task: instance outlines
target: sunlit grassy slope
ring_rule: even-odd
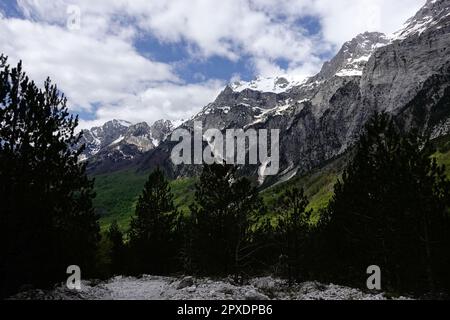
[[[303,188],[310,202],[308,210],[313,210],[313,222],[317,220],[320,209],[325,208],[332,197],[334,186],[341,174],[345,165],[347,157],[345,155],[330,162],[324,166],[313,171],[305,175],[295,177],[287,182],[282,183],[267,189],[262,192],[262,196],[269,212],[274,213],[279,204],[278,202],[281,195],[286,189],[296,187],[300,189]]]
[[[129,170],[95,176],[95,190],[97,195],[94,201],[94,206],[97,213],[101,216],[100,223],[102,230],[106,230],[115,219],[121,228],[126,229],[134,213],[136,204],[150,172],[143,173],[133,169]],[[186,213],[193,199],[195,179],[181,179],[169,182],[174,196],[175,204]]]
[[[133,214],[137,200],[150,172],[143,173],[136,170],[127,170],[104,175],[95,176],[95,188],[97,195],[94,204],[96,210],[101,216],[101,226],[103,231],[108,228],[112,221],[117,220],[122,229],[126,229]],[[333,189],[334,185],[341,175],[349,157],[348,155],[344,155],[305,175],[296,177],[287,182],[276,185],[262,191],[261,194],[268,209],[269,214],[273,214],[277,208],[279,196],[287,189],[296,186],[304,189],[310,201],[309,209],[314,209],[313,222],[317,220],[320,209],[325,208],[333,195]],[[194,187],[197,180],[193,178],[174,180],[170,183],[176,204],[184,213],[188,213],[189,207],[194,201]],[[436,141],[437,152],[433,155],[440,164],[446,165],[448,175],[450,178],[450,137],[445,137]]]
[[[437,151],[434,155],[434,156],[437,160],[438,164],[445,165],[446,169],[447,176],[450,177],[450,136],[446,136],[436,141],[436,147]]]

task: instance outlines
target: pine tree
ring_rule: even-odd
[[[116,220],[111,225],[107,233],[107,237],[110,243],[111,247],[109,256],[111,260],[111,266],[112,266],[111,270],[113,274],[118,275],[123,274],[125,271],[126,247],[124,243],[124,235],[118,225]]]
[[[290,284],[295,280],[300,280],[301,274],[301,270],[305,272],[306,262],[302,255],[307,251],[306,244],[310,227],[310,219],[312,212],[306,210],[309,204],[308,198],[304,195],[304,190],[295,187],[282,194],[279,199],[280,207],[280,216],[278,219],[277,231],[281,240],[281,256],[285,258],[287,266],[287,273]]]
[[[173,196],[171,192],[169,184],[162,172],[158,167],[150,176],[138,201],[136,208],[135,217],[131,220],[129,235],[131,251],[136,261],[135,272],[140,273],[165,274],[171,271],[177,264],[177,259],[178,249],[175,244],[173,230],[176,224],[178,214],[173,202]]]
[[[93,181],[89,180],[85,172],[85,165],[80,164],[78,160],[83,148],[77,149],[81,136],[74,133],[79,120],[69,114],[66,100],[59,90],[48,79],[41,90],[23,72],[21,63],[15,68],[10,69],[3,55],[0,60],[0,223],[2,230],[0,241],[0,289],[2,295],[8,294],[23,283],[44,286],[65,279],[67,266],[75,264],[79,265],[86,276],[92,268],[99,238],[99,227],[92,207],[93,191]]]
[[[257,191],[247,178],[236,178],[236,168],[228,165],[213,164],[204,168],[199,182],[196,186],[195,205],[191,207],[191,212],[195,226],[193,245],[190,252],[194,255],[193,259],[199,272],[209,274],[233,274],[238,275],[247,265],[252,254],[256,249],[250,240],[250,226],[255,213],[261,205]]]
[[[378,265],[382,268],[385,288],[391,288],[398,291],[432,289],[448,276],[448,261],[449,255],[448,236],[449,230],[447,209],[450,197],[450,185],[445,175],[445,169],[438,166],[431,156],[433,152],[428,143],[414,131],[404,134],[387,114],[376,114],[369,122],[355,150],[355,155],[345,172],[341,181],[336,184],[334,197],[330,204],[328,214],[323,217],[328,241],[327,261],[331,263],[330,270],[337,271],[336,276],[360,286],[366,281],[365,269],[371,265]]]

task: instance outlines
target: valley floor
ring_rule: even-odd
[[[356,289],[334,285],[326,285],[315,282],[307,282],[289,287],[285,281],[269,277],[252,279],[248,285],[238,286],[227,280],[198,279],[189,277],[181,278],[175,278],[151,276],[144,276],[140,278],[124,277],[119,276],[104,282],[92,282],[84,281],[80,291],[70,291],[63,285],[56,287],[53,291],[34,290],[22,292],[11,299],[30,300],[272,300],[384,300],[388,298],[383,294],[369,294]]]

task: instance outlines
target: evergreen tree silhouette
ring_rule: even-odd
[[[306,262],[304,256],[305,251],[307,251],[306,243],[310,229],[310,219],[312,212],[306,210],[309,204],[308,198],[304,195],[304,190],[295,187],[286,191],[281,195],[279,200],[280,206],[280,216],[278,219],[277,231],[281,239],[281,255],[286,261],[288,278],[291,285],[294,280],[300,280],[301,275],[301,271],[305,272]]]
[[[111,270],[114,275],[119,275],[125,272],[126,254],[126,248],[124,242],[124,235],[120,229],[116,220],[111,225],[107,233],[108,240],[110,241],[111,248],[110,252],[111,264],[112,267]]]
[[[198,272],[209,274],[230,274],[239,275],[249,262],[252,254],[256,249],[255,244],[251,244],[250,229],[255,214],[262,205],[256,189],[247,178],[237,178],[236,173],[236,168],[228,165],[215,164],[204,167],[199,182],[196,186],[195,203],[191,208],[192,220],[195,225],[193,235],[193,247],[192,252]]]
[[[149,177],[142,194],[139,199],[136,208],[135,217],[131,220],[129,235],[131,252],[135,261],[135,273],[142,273],[165,274],[172,270],[176,265],[178,251],[173,232],[177,222],[178,214],[173,202],[173,196],[171,192],[169,184],[162,172],[158,167]]]
[[[448,239],[449,229],[447,209],[450,197],[450,185],[445,175],[445,169],[437,165],[436,160],[431,157],[433,151],[428,142],[419,136],[414,130],[409,133],[402,133],[391,118],[385,114],[375,114],[366,126],[366,130],[356,147],[354,159],[349,165],[340,181],[335,185],[335,195],[330,203],[328,213],[323,216],[322,224],[326,225],[324,232],[327,246],[324,250],[331,272],[335,272],[335,279],[341,279],[359,286],[364,285],[367,277],[364,270],[371,265],[378,265],[382,268],[384,288],[403,292],[430,290],[444,286],[449,273],[449,244]]]
[[[66,270],[69,265],[79,265],[84,275],[88,275],[92,269],[99,237],[99,227],[92,207],[93,191],[93,181],[89,180],[85,172],[85,165],[80,164],[78,160],[83,148],[76,149],[81,136],[74,133],[79,120],[69,114],[66,104],[66,99],[49,79],[45,83],[43,89],[39,89],[23,72],[21,63],[15,68],[10,69],[3,55],[0,59],[0,223],[2,230],[0,241],[0,288],[2,296],[9,294],[23,284],[31,284],[37,286],[46,286],[67,277]]]

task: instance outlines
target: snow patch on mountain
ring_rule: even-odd
[[[413,17],[408,20],[399,31],[395,32],[391,37],[391,41],[403,40],[411,36],[420,35],[428,29],[438,24],[450,16],[450,7],[447,0],[428,0],[424,7]]]
[[[130,127],[132,124],[133,123],[123,120],[117,120],[119,124],[125,127]]]
[[[79,161],[84,161],[89,160],[95,157],[101,159],[110,159],[116,162],[122,160],[127,160],[134,159],[136,156],[149,151],[157,147],[160,143],[166,139],[173,129],[173,125],[170,121],[162,120],[157,121],[151,126],[144,122],[136,124],[123,120],[112,120],[99,127],[95,127],[89,130],[84,130],[82,139],[80,145],[84,145],[87,147],[81,156],[80,154]]]
[[[264,123],[272,117],[279,116],[283,116],[287,113],[294,110],[298,112],[301,111],[305,102],[309,101],[309,99],[303,99],[296,102],[291,99],[286,99],[284,102],[271,109],[264,109],[256,107],[253,107],[253,111],[257,112],[254,118],[255,120],[247,125],[246,128],[252,127],[257,124]]]
[[[114,146],[114,145],[118,144],[123,141],[125,137],[124,136],[120,136],[120,137],[111,143],[110,146]]]
[[[171,121],[173,128],[173,129],[177,129],[178,128],[186,122],[186,120],[182,119],[178,119],[180,120],[175,120]]]
[[[241,92],[248,89],[255,91],[277,93],[277,94],[288,91],[294,87],[299,86],[305,83],[307,79],[305,77],[296,75],[282,75],[284,76],[270,77],[258,77],[254,80],[249,82],[241,81],[235,82],[230,86],[234,92]]]
[[[365,66],[375,51],[389,43],[389,39],[384,34],[374,33],[366,33],[359,35],[354,39],[344,45],[337,57],[341,58],[341,60],[337,65],[335,75],[339,77],[345,77],[362,76]]]

